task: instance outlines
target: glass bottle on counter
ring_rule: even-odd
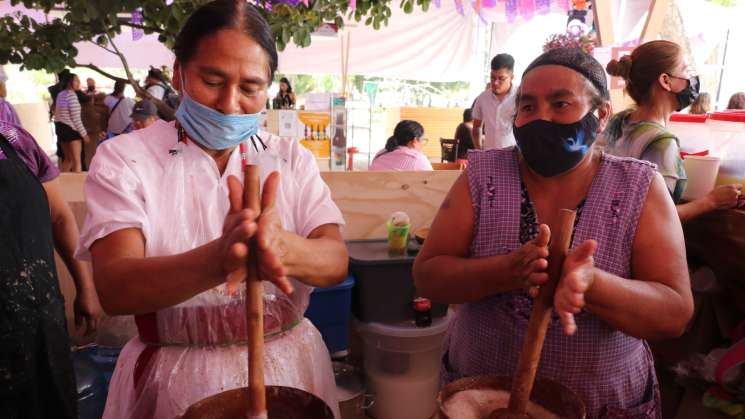
[[[413,300],[412,304],[415,314],[415,323],[417,327],[428,327],[432,325],[432,315],[431,311],[432,307],[432,303],[429,299],[421,297],[417,297]]]

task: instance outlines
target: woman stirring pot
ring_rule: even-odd
[[[610,115],[606,78],[602,65],[579,49],[558,48],[541,55],[525,71],[518,96],[514,133],[518,147],[470,154],[468,169],[455,183],[441,207],[413,269],[419,293],[434,300],[461,304],[447,334],[442,370],[443,384],[462,377],[487,374],[511,375],[517,363],[537,287],[547,282],[549,232],[561,208],[578,209],[572,243],[554,299],[556,314],[549,327],[537,376],[558,381],[573,389],[586,404],[589,418],[660,418],[659,394],[652,358],[646,339],[680,335],[692,314],[692,302],[681,226],[663,180],[648,163],[601,154],[592,145]]]
[[[112,380],[104,418],[173,418],[198,400],[225,390],[247,386],[245,285],[226,287],[226,279],[245,279],[247,260],[257,257],[259,274],[264,281],[266,384],[299,388],[321,397],[338,416],[332,363],[319,333],[303,315],[313,286],[330,286],[344,279],[348,257],[338,228],[344,222],[319,174],[313,155],[299,145],[257,130],[259,114],[266,102],[266,92],[277,66],[277,53],[269,26],[254,7],[243,1],[217,0],[200,7],[188,20],[175,41],[174,86],[183,96],[173,124],[161,121],[100,146],[85,185],[88,212],[78,253],[92,258],[96,280],[103,307],[111,314],[135,314],[139,333],[121,352]],[[242,210],[241,142],[247,146],[247,160],[260,165],[262,173],[262,214],[258,220],[250,210]],[[257,239],[258,253],[249,255],[247,243],[252,236]]]

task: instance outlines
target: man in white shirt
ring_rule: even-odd
[[[124,96],[125,82],[118,80],[115,84],[113,93],[109,95],[104,99],[104,104],[109,108],[109,116],[107,130],[111,135],[115,136],[130,131],[132,127],[132,122],[131,115],[135,104],[133,99]]]
[[[498,54],[491,61],[490,83],[488,89],[478,96],[473,107],[473,127],[472,134],[475,148],[485,150],[502,148],[512,146],[515,142],[512,130],[513,119],[516,111],[515,98],[517,87],[513,83],[514,58],[508,54]],[[481,136],[482,126],[486,135]]]
[[[145,82],[147,92],[154,98],[159,100],[163,100],[166,92],[165,85],[165,78],[161,70],[155,68],[151,68],[148,72]]]

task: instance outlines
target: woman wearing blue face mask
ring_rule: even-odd
[[[605,155],[593,149],[594,138],[604,127],[610,112],[605,73],[597,61],[579,49],[560,48],[541,55],[525,70],[518,95],[514,132],[517,147],[470,154],[468,170],[456,181],[434,221],[427,239],[414,264],[414,274],[419,294],[435,300],[461,304],[446,339],[441,375],[443,384],[462,377],[487,374],[511,375],[517,363],[532,306],[531,296],[548,280],[547,246],[560,208],[578,210],[570,252],[566,259],[553,303],[558,316],[550,322],[537,375],[561,382],[575,391],[588,407],[588,417],[660,418],[659,395],[651,353],[645,339],[680,335],[693,311],[681,226],[663,180],[648,163]]]
[[[272,31],[259,12],[245,1],[217,0],[200,7],[186,22],[175,42],[174,86],[183,97],[173,123],[159,121],[146,128],[119,137],[100,146],[85,185],[88,212],[78,251],[81,257],[91,257],[102,306],[111,314],[135,314],[139,334],[122,350],[109,392],[104,418],[174,418],[195,402],[222,391],[247,385],[246,360],[245,285],[241,284],[248,260],[256,257],[265,293],[265,383],[300,388],[318,395],[338,414],[334,378],[329,355],[318,331],[303,316],[313,286],[330,286],[345,278],[348,257],[338,228],[344,222],[319,174],[313,155],[298,144],[258,131],[259,114],[266,102],[266,92],[278,63]],[[250,210],[242,210],[242,174],[240,144],[247,145],[247,160],[261,166],[263,188],[262,213],[257,220]],[[257,238],[258,253],[248,254],[248,239]]]
[[[702,198],[686,203],[679,203],[687,182],[687,178],[680,155],[679,140],[666,127],[673,112],[678,112],[690,106],[699,95],[699,78],[691,75],[691,69],[684,58],[681,46],[669,41],[659,40],[645,43],[636,48],[631,54],[610,62],[607,67],[608,74],[624,78],[627,92],[636,103],[634,108],[620,112],[611,119],[603,135],[611,154],[645,160],[657,164],[657,169],[663,176],[670,193],[677,204],[677,212],[682,222],[713,210],[733,208],[745,204],[740,198],[741,185],[721,185]]]

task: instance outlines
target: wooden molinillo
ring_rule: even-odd
[[[576,215],[575,211],[561,209],[559,215],[557,225],[552,226],[548,265],[549,282],[541,288],[538,296],[534,301],[526,335],[524,341],[517,367],[513,376],[512,388],[509,405],[506,409],[500,409],[491,414],[491,419],[521,419],[527,417],[527,407],[533,387],[543,345],[552,314],[553,300],[557,283],[559,282],[564,261],[569,249]]]
[[[256,240],[251,240],[249,252],[250,257],[247,269],[248,274],[246,280],[246,304],[248,361],[249,419],[267,419],[265,384],[264,379],[264,339],[263,310],[263,287],[258,274],[256,259]],[[244,186],[243,201],[244,207],[252,210],[258,218],[261,212],[260,197],[260,171],[258,166],[245,164],[244,169]]]

